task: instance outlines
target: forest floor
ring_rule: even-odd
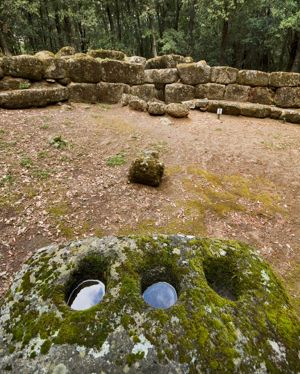
[[[189,119],[172,119],[172,124],[165,123],[159,118],[118,106],[74,104],[27,110],[0,110],[0,297],[7,290],[14,274],[25,260],[38,248],[54,242],[63,242],[89,236],[164,233],[181,233],[212,237],[235,239],[250,243],[268,261],[287,287],[292,301],[300,313],[300,126],[267,119],[262,120],[242,117],[223,116],[220,121],[212,113],[191,112]],[[128,184],[127,176],[130,163],[140,151],[147,148],[158,150],[166,168],[166,174],[159,188]],[[58,136],[66,141],[66,145],[58,139],[54,146],[48,141]]]

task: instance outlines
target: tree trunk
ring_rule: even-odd
[[[300,74],[300,34],[298,31],[297,33],[298,41],[296,46],[295,49],[295,55],[294,60],[292,64],[291,71],[294,72],[299,72]]]
[[[229,24],[228,20],[224,19],[223,24],[222,31],[220,55],[220,64],[223,65],[226,63],[226,51],[228,39],[228,36]]]
[[[0,48],[4,54],[5,55],[6,55],[10,56],[11,54],[10,50],[8,46],[7,39],[6,41],[6,36],[2,30],[0,28]]]

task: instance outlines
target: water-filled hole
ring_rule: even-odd
[[[143,294],[143,297],[146,303],[155,308],[167,309],[174,305],[177,301],[177,293],[175,288],[170,284],[166,282],[157,282],[147,288]]]
[[[210,258],[204,261],[203,266],[205,275],[207,282],[212,289],[222,297],[230,300],[235,301],[239,298],[240,289],[239,278],[237,275],[238,271],[236,264],[231,258],[227,257],[223,257],[219,258]]]
[[[103,298],[105,294],[105,287],[104,283],[98,280],[85,280],[80,283],[71,293],[67,302],[68,305],[74,310],[85,310],[90,308],[98,304]]]
[[[106,275],[107,263],[101,256],[95,254],[91,254],[82,259],[79,263],[76,268],[71,274],[65,286],[65,301],[71,309],[78,310],[85,310],[90,308],[101,302],[105,294],[106,280],[107,279]]]
[[[162,266],[151,269],[145,270],[142,274],[141,282],[141,286],[143,298],[146,303],[154,308],[158,308],[165,309],[169,308],[177,302],[179,289],[179,283],[177,277],[173,275],[172,269]]]

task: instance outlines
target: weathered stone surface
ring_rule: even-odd
[[[285,108],[300,108],[300,87],[283,87],[281,88],[277,88],[275,96],[274,101],[277,106]]]
[[[225,92],[224,99],[230,101],[236,101],[245,102],[249,100],[249,97],[251,88],[250,86],[246,86],[235,84],[229,84],[226,88]]]
[[[70,84],[71,83],[71,79],[69,77],[65,77],[67,78],[57,79],[57,81],[58,83],[64,86],[66,86]]]
[[[109,59],[119,60],[123,61],[124,60],[126,56],[124,52],[113,50],[98,49],[96,50],[89,50],[86,54],[94,58]]]
[[[45,51],[40,51],[35,54],[35,58],[36,57],[42,60],[51,58],[55,58],[55,54],[54,53],[50,51],[44,50]]]
[[[257,86],[268,86],[269,82],[269,73],[253,70],[240,70],[238,74],[238,83],[242,85]]]
[[[145,69],[159,69],[172,68],[176,68],[177,65],[181,63],[190,63],[194,61],[191,57],[185,57],[180,55],[172,54],[171,54],[169,55],[158,56],[151,59],[147,60],[145,67]]]
[[[159,156],[157,151],[148,150],[150,151],[144,151],[142,155],[132,162],[129,172],[129,181],[132,183],[137,183],[154,187],[158,187],[160,184],[163,176],[164,170],[164,164],[159,161]]]
[[[241,113],[241,104],[237,102],[222,101],[214,100],[210,100],[208,106],[207,110],[210,112],[217,113],[217,109],[220,108],[224,109],[223,110],[223,114],[230,115],[239,116]]]
[[[80,102],[95,103],[100,101],[99,88],[100,87],[96,84],[90,83],[72,83],[68,85],[69,93],[69,99],[72,101],[76,102]]]
[[[281,116],[284,110],[284,109],[279,108],[274,106],[270,106],[270,118],[275,119],[279,119]]]
[[[4,108],[13,109],[20,109],[34,107],[40,107],[55,103],[62,101],[68,100],[69,96],[69,90],[65,87],[53,84],[35,84],[29,89],[19,90],[0,92],[0,107]]]
[[[175,83],[173,84],[169,84],[165,86],[165,99],[166,103],[177,103],[193,99],[195,95],[195,87],[190,85],[187,85],[179,83]]]
[[[229,84],[236,83],[237,79],[238,71],[238,69],[230,67],[224,66],[217,66],[211,68],[211,82],[215,83],[224,84]]]
[[[157,93],[154,84],[144,84],[142,85],[132,86],[130,89],[130,94],[133,94],[131,95],[136,96],[146,101],[152,100],[153,99],[157,97]]]
[[[123,93],[121,98],[120,102],[122,106],[126,106],[128,105],[130,100],[136,97],[133,97],[135,96],[129,94]]]
[[[34,56],[28,55],[19,55],[21,56],[7,57],[3,57],[2,67],[5,75],[9,75],[26,79],[35,80],[41,80],[43,76],[43,64],[41,60]]]
[[[60,58],[63,57],[75,55],[76,51],[75,48],[74,48],[70,46],[66,46],[62,48],[56,53],[56,57]]]
[[[98,84],[99,101],[101,102],[110,103],[116,103],[120,102],[123,94],[126,94],[130,92],[130,86],[127,85],[122,83],[114,83],[102,82]]]
[[[70,58],[65,61],[68,75],[73,82],[84,83],[97,83],[101,81],[102,72],[102,68],[101,63],[97,60],[90,57],[86,57]]]
[[[166,113],[173,117],[178,118],[183,118],[188,116],[189,114],[189,108],[187,105],[180,103],[171,103],[166,106]]]
[[[148,103],[148,110],[149,114],[154,115],[164,115],[166,111],[166,106],[164,102],[156,100],[157,101],[152,101]]]
[[[292,110],[283,110],[280,116],[280,119],[291,123],[300,124],[300,111]]]
[[[240,105],[241,111],[241,115],[250,117],[263,118],[269,117],[271,113],[271,110],[269,106],[260,104],[243,103]]]
[[[198,98],[205,98],[212,99],[221,100],[224,98],[225,90],[225,85],[223,85],[215,83],[209,83],[205,84],[201,84],[196,86],[195,91],[195,97]]]
[[[44,69],[43,77],[46,79],[56,79],[54,80],[62,79],[66,78],[68,74],[67,73],[67,69],[68,69],[67,65],[66,60],[57,58],[43,58],[42,61],[43,61]]]
[[[275,87],[287,87],[300,86],[300,75],[299,73],[279,72],[272,72],[274,73],[270,73],[270,83],[269,81],[270,86]]]
[[[196,85],[202,83],[206,83],[210,81],[210,73],[211,69],[209,65],[204,61],[200,61],[196,63],[184,64],[179,64],[177,67],[179,74],[180,79],[183,83],[191,85]]]
[[[299,322],[295,316],[283,287],[270,268],[248,245],[234,241],[216,240],[175,235],[167,236],[118,238],[114,237],[92,238],[70,243],[66,246],[54,245],[38,250],[16,275],[10,290],[1,302],[0,319],[0,373],[71,373],[78,374],[105,373],[116,374],[153,373],[157,374],[178,373],[218,373],[231,374],[268,373],[271,367],[273,372],[295,374],[299,372]],[[66,302],[71,292],[83,279],[99,279],[106,284],[106,293],[102,301],[91,309],[79,312],[70,309]],[[148,286],[159,281],[166,281],[174,286],[178,294],[178,302],[170,309],[154,309],[145,303],[141,294]]]
[[[177,82],[179,78],[177,69],[175,68],[170,68],[168,69],[151,69],[145,70],[145,82],[150,83],[154,83],[169,84]]]
[[[146,58],[139,56],[129,56],[131,57],[126,57],[126,62],[133,64],[140,64],[144,66],[146,65],[146,60],[147,62]]]
[[[209,103],[209,100],[206,98],[202,99],[195,99],[187,101],[181,102],[185,105],[190,109],[199,109],[202,111],[206,111]]]
[[[130,64],[130,63],[113,60],[105,60],[100,62],[101,64],[102,80],[107,82],[116,83],[122,83],[134,85],[143,84],[145,80],[145,76],[144,69],[143,65],[137,64]]]
[[[128,95],[128,104],[130,108],[134,110],[146,112],[148,107],[148,106],[147,102],[137,97],[132,95]]]
[[[20,78],[16,78],[8,76],[5,76],[4,78],[0,80],[0,91],[15,90],[21,89],[30,88],[31,84],[29,80],[24,79]]]
[[[250,89],[249,100],[251,102],[269,105],[272,105],[274,101],[274,96],[275,94],[273,90],[269,88],[265,87],[254,87]]]

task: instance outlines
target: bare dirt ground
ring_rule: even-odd
[[[95,235],[122,235],[140,233],[184,233],[204,236],[242,240],[254,246],[283,280],[300,315],[300,126],[277,121],[225,116],[219,121],[213,113],[192,112],[189,119],[172,120],[172,125],[164,123],[158,118],[116,106],[76,104],[29,110],[0,110],[0,296],[6,291],[14,273],[34,250],[53,242],[65,242],[72,239]],[[157,149],[166,166],[166,175],[161,186],[157,189],[145,186],[128,184],[127,175],[130,162],[145,148]],[[56,148],[48,141],[59,135],[67,144],[56,143],[61,148]]]

